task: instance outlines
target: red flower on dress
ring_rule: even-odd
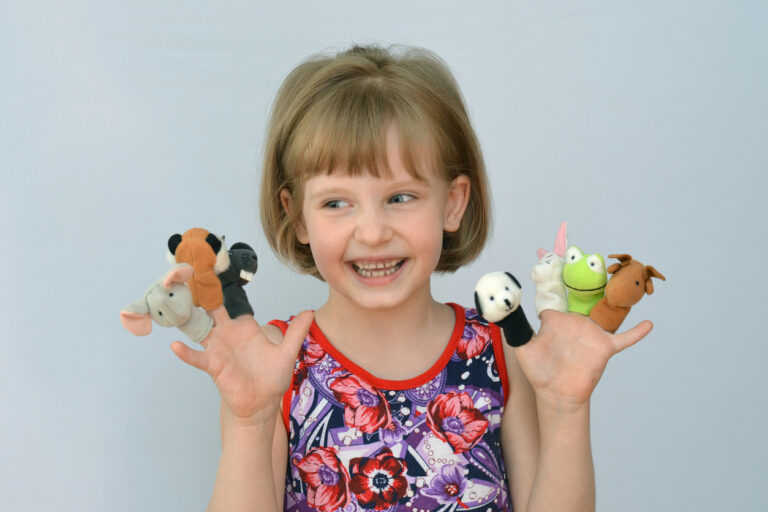
[[[407,469],[406,460],[395,458],[389,448],[385,447],[372,458],[355,458],[350,461],[351,489],[356,496],[359,504],[364,508],[378,510],[386,510],[405,496],[408,489],[408,485],[405,475]]]
[[[302,344],[302,355],[297,359],[294,372],[293,387],[294,393],[298,391],[303,380],[307,378],[309,367],[313,365],[323,358],[326,352],[318,342],[308,333]]]
[[[350,499],[349,488],[349,475],[346,468],[342,465],[334,449],[330,448],[317,447],[312,449],[301,459],[294,458],[292,462],[299,470],[300,478],[308,485],[307,496],[307,503],[320,512],[332,512],[347,505]]]
[[[350,373],[346,373],[334,379],[329,386],[337,400],[345,405],[344,419],[347,426],[357,428],[366,433],[372,433],[382,427],[389,425],[391,421],[391,413],[389,405],[382,393],[365,381]]]
[[[476,409],[470,396],[465,392],[458,393],[450,392],[439,395],[428,404],[426,422],[435,435],[450,444],[456,453],[468,451],[475,445],[487,430],[488,422],[480,411]]]
[[[480,354],[485,351],[486,347],[490,341],[490,330],[488,325],[483,324],[472,318],[467,318],[461,338],[458,342],[457,347],[457,353],[460,358],[465,360],[470,359]]]

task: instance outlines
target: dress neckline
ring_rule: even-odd
[[[415,388],[425,384],[437,377],[449,361],[456,350],[457,344],[463,333],[465,320],[465,313],[464,308],[454,303],[446,303],[454,309],[455,317],[455,322],[452,334],[446,346],[441,355],[430,368],[421,374],[412,378],[400,380],[394,380],[379,378],[353,362],[331,344],[314,320],[310,328],[310,334],[320,346],[347,370],[364,379],[371,384],[378,388],[388,390],[403,390]]]

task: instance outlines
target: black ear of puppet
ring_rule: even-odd
[[[476,308],[476,309],[481,316],[483,314],[478,295],[478,294],[475,290],[474,295],[474,301]]]
[[[511,278],[518,287],[518,288],[522,289],[521,285],[520,284],[516,278],[509,272],[505,272],[505,274]]]
[[[180,234],[175,234],[168,238],[168,248],[171,254],[175,255],[176,250],[179,244],[181,243],[182,239],[182,235]]]
[[[245,249],[251,251],[251,252],[255,252],[249,245],[243,242],[237,242],[231,246],[229,250]]]
[[[206,238],[206,242],[212,247],[214,254],[218,254],[218,253],[222,246],[222,242],[213,234],[209,233]]]

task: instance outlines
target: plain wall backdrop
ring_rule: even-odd
[[[253,245],[261,267],[247,290],[260,322],[322,305],[324,285],[281,266],[269,249],[257,219],[258,174],[267,115],[278,86],[292,68],[311,53],[344,49],[352,43],[413,44],[433,50],[448,63],[460,83],[485,155],[494,192],[494,239],[476,263],[434,281],[436,299],[471,304],[473,285],[484,272],[507,269],[523,278],[524,307],[535,320],[530,272],[538,247],[550,247],[561,219],[569,222],[570,241],[593,253],[629,253],[668,276],[629,314],[625,327],[649,317],[656,325],[649,338],[613,358],[592,399],[593,443],[600,511],[755,511],[767,509],[765,362],[766,212],[768,41],[764,31],[768,7],[761,1],[664,1],[370,2],[28,1],[0,5],[0,262],[4,270],[0,283],[0,508],[5,511],[183,511],[204,509],[211,494],[219,456],[218,395],[208,376],[179,362],[169,348],[178,332],[157,327],[149,337],[135,338],[121,327],[118,312],[168,268],[164,255],[169,235],[197,225]]]

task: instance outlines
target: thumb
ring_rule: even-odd
[[[293,319],[287,329],[283,339],[284,349],[290,353],[295,358],[312,324],[314,317],[314,311],[303,311]]]
[[[612,335],[612,340],[617,353],[633,345],[642,339],[652,330],[653,326],[652,322],[645,320],[629,330],[619,334]]]
[[[180,341],[176,341],[171,344],[171,348],[178,358],[187,364],[199,369],[207,372],[208,362],[207,353],[204,351],[197,351],[190,348]]]

